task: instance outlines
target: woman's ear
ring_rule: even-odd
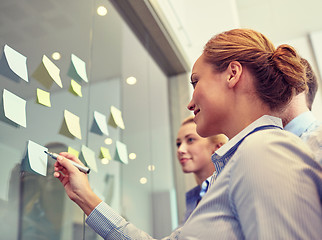
[[[241,74],[243,69],[242,65],[237,61],[232,61],[227,68],[228,72],[229,75],[227,80],[228,84],[228,87],[231,88],[235,87],[235,86],[238,82],[240,79]]]

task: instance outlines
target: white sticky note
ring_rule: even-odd
[[[116,141],[116,149],[115,160],[119,161],[125,164],[128,164],[128,159],[127,146],[123,143],[119,141]]]
[[[108,136],[109,134],[107,126],[107,120],[106,115],[103,114],[99,112],[95,111],[94,112],[94,118],[97,124],[97,125],[102,133]]]
[[[110,109],[111,115],[115,125],[121,128],[121,129],[125,129],[124,123],[123,121],[122,114],[120,110],[113,106],[111,106]]]
[[[26,171],[39,174],[45,176],[46,176],[47,172],[47,163],[48,157],[46,153],[43,151],[47,151],[48,149],[30,140],[29,140],[27,144],[27,154],[22,167]]]
[[[4,48],[4,53],[8,64],[11,70],[18,76],[27,82],[28,82],[28,78],[27,63],[26,65],[27,58],[23,55],[13,49],[7,45],[5,45]]]
[[[89,148],[84,145],[82,145],[81,150],[82,155],[85,161],[89,167],[91,169],[96,172],[98,172],[96,160],[95,156],[95,152]]]
[[[88,80],[86,70],[86,66],[85,62],[76,56],[77,55],[71,54],[71,60],[76,72],[80,78],[86,82],[88,82]]]
[[[65,120],[68,130],[72,135],[81,140],[82,138],[81,133],[80,122],[80,118],[76,115],[72,113],[67,110],[64,111],[64,116]]]
[[[6,117],[12,121],[24,127],[26,127],[26,101],[7,90],[5,89],[4,88],[3,94],[3,98],[4,112]]]

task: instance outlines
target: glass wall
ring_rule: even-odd
[[[0,122],[0,152],[1,156],[0,181],[0,227],[1,239],[35,240],[40,239],[60,240],[81,239],[100,239],[97,235],[84,224],[84,214],[67,196],[59,181],[53,177],[53,168],[54,160],[43,154],[44,149],[52,152],[73,151],[91,170],[89,177],[91,186],[98,195],[129,221],[156,237],[168,234],[177,223],[174,188],[171,138],[168,93],[168,79],[148,53],[144,44],[139,41],[111,4],[107,1],[75,1],[3,0],[0,4],[0,41],[2,54],[0,62],[1,109]],[[96,11],[101,4],[108,10],[105,16],[98,15]],[[133,86],[125,82],[128,77],[135,77],[137,81]],[[122,128],[120,114],[126,128]],[[129,153],[133,159],[128,159]]]

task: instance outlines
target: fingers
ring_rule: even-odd
[[[83,167],[84,165],[77,157],[70,153],[66,152],[62,152],[58,154],[60,155],[77,163],[82,165]]]

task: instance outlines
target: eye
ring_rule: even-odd
[[[181,144],[181,142],[176,142],[177,149],[178,148],[179,148]]]
[[[195,89],[196,84],[197,86],[198,80],[191,80],[190,82],[194,89]]]
[[[188,138],[187,141],[188,143],[192,143],[196,140],[193,138]]]

